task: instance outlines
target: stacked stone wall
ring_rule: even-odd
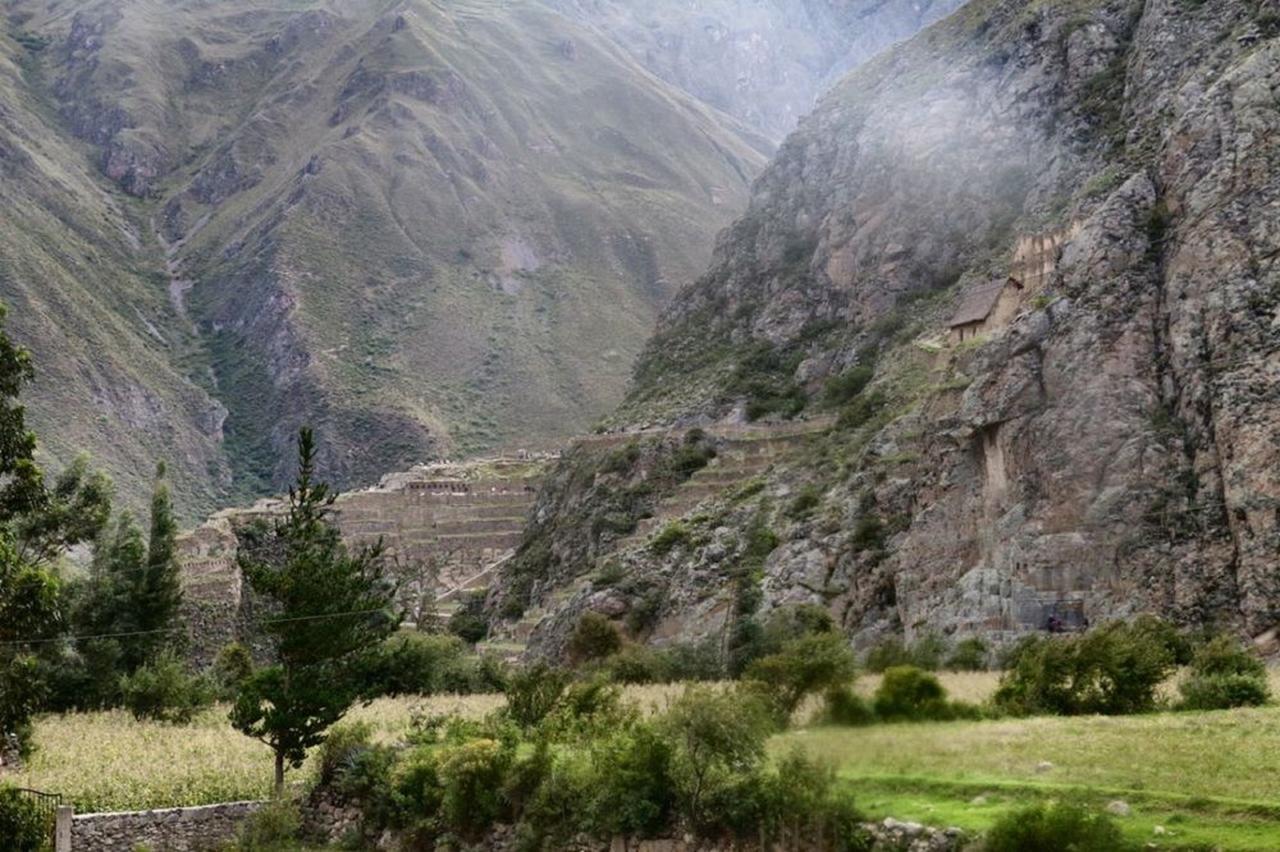
[[[213,852],[236,838],[246,820],[265,805],[261,802],[232,802],[199,807],[76,815],[70,819],[69,832],[61,828],[57,852],[130,852],[142,848],[179,852]]]

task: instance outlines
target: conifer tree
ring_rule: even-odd
[[[283,791],[285,767],[300,767],[308,749],[323,742],[328,728],[342,718],[353,703],[369,694],[364,675],[383,641],[396,629],[399,620],[393,610],[394,586],[385,575],[385,559],[381,544],[349,553],[330,517],[336,494],[315,478],[316,451],[312,431],[303,428],[299,438],[299,474],[291,490],[288,516],[271,529],[248,530],[243,538],[239,563],[252,589],[266,600],[272,612],[261,625],[274,642],[275,663],[258,669],[240,685],[230,717],[236,728],[272,747],[275,758],[275,789],[278,797]]]

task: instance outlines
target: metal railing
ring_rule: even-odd
[[[46,792],[28,788],[17,788],[18,795],[31,803],[47,824],[51,836],[53,831],[58,807],[63,804],[63,796],[59,794]]]

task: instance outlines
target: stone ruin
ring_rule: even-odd
[[[410,622],[428,616],[435,602],[483,582],[491,567],[509,555],[519,543],[526,517],[533,504],[546,463],[556,456],[523,454],[518,458],[428,465],[388,476],[375,488],[341,494],[335,505],[335,519],[347,544],[357,547],[382,540],[400,587],[400,601]],[[288,504],[278,500],[261,500],[251,508],[223,510],[179,538],[178,549],[184,595],[184,616],[189,627],[191,656],[201,664],[209,664],[223,646],[236,640],[252,643],[255,603],[237,564],[237,529],[260,519],[272,520],[283,516]]]

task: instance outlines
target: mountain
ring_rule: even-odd
[[[638,640],[730,640],[736,625],[793,603],[819,604],[861,645],[895,634],[980,635],[1001,643],[1054,624],[1075,627],[1152,610],[1189,624],[1231,627],[1266,642],[1280,621],[1280,294],[1278,208],[1280,10],[1273,3],[1164,0],[973,0],[957,13],[851,73],[801,122],[755,185],[748,211],[720,238],[710,269],[666,308],[612,424],[611,443],[580,446],[550,478],[520,552],[489,599],[499,631],[530,608],[546,617],[524,625],[539,653],[556,653],[585,608],[620,619]],[[729,477],[706,473],[656,495],[639,483],[707,439],[727,456]],[[776,446],[791,417],[807,430],[785,454],[745,449],[732,424],[754,419],[762,447]],[[583,511],[587,493],[612,514]]]
[[[816,98],[844,73],[959,7],[964,0],[744,0],[656,0],[642,4],[620,0],[545,0],[571,18],[591,24],[619,44],[650,72],[778,141],[812,108]]]
[[[36,379],[28,394],[31,421],[41,437],[44,460],[62,464],[85,451],[108,470],[126,494],[146,494],[157,459],[167,459],[179,500],[188,509],[210,507],[212,495],[230,486],[231,474],[221,449],[225,407],[189,377],[186,361],[195,347],[191,333],[173,316],[166,294],[160,253],[148,244],[146,216],[134,200],[109,190],[79,145],[69,138],[48,101],[38,91],[43,68],[37,57],[49,48],[42,38],[28,34],[20,41],[0,36],[0,264],[0,291],[8,308],[7,329],[34,352]]]
[[[291,437],[303,421],[319,427],[327,468],[342,483],[365,481],[419,459],[503,445],[539,444],[586,427],[615,403],[659,305],[704,263],[713,235],[741,206],[770,146],[761,136],[647,74],[611,41],[534,2],[208,2],[12,0],[4,52],[9,159],[5,188],[8,249],[2,296],[14,305],[15,333],[34,350],[43,377],[31,404],[53,455],[90,448],[130,491],[161,454],[180,457],[176,472],[191,509],[271,490],[287,477]]]

